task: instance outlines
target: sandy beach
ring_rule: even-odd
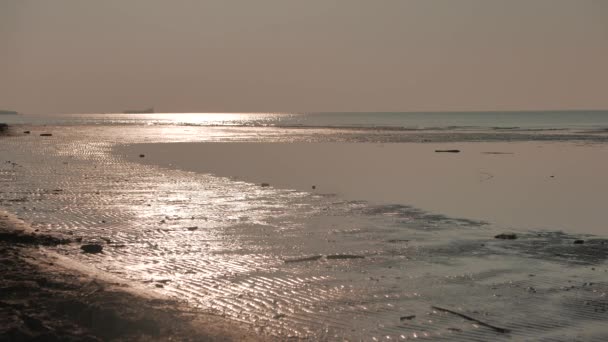
[[[18,126],[0,142],[0,206],[26,223],[13,220],[39,236],[16,239],[11,232],[2,243],[9,289],[13,281],[36,295],[10,290],[1,300],[12,305],[3,314],[9,328],[4,333],[25,336],[71,336],[104,339],[163,339],[168,336],[215,336],[220,339],[337,340],[408,339],[491,340],[605,340],[608,243],[602,229],[601,195],[605,192],[605,144],[594,135],[498,133],[493,139],[509,138],[517,141],[476,141],[494,133],[426,132],[248,127],[206,127],[110,124],[106,125]],[[82,312],[98,313],[90,306],[107,309],[119,329],[110,336],[76,314]],[[74,298],[79,303],[72,312],[60,311],[64,298]],[[82,253],[82,244],[100,245],[104,253]],[[47,282],[69,283],[49,288]],[[62,244],[46,236],[60,237]]]
[[[190,341],[255,341],[259,340],[244,328],[232,322],[217,316],[193,314],[180,302],[166,298],[159,294],[129,285],[122,280],[66,258],[44,248],[63,244],[78,243],[67,238],[36,233],[24,222],[5,212],[0,212],[0,263],[3,267],[0,282],[0,340],[5,341],[165,341],[169,340]]]

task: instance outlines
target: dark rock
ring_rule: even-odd
[[[316,188],[315,184],[314,186],[313,184],[312,189],[315,190]]]
[[[28,134],[32,133],[28,130],[29,131],[25,131],[22,133],[26,134]]]
[[[268,187],[271,185],[268,183],[261,183],[261,187]]]
[[[198,229],[198,226],[194,226],[192,227],[187,227],[187,230],[192,231],[194,231]]]
[[[84,244],[86,245],[82,245],[81,248],[82,249],[84,253],[93,253],[91,254],[101,253],[103,250],[103,246],[99,244]]]
[[[586,242],[583,240],[577,239],[579,240],[576,240],[572,243],[577,244],[583,244]]]
[[[27,315],[22,315],[21,318],[22,320],[29,329],[36,331],[45,331],[49,330],[40,319]]]
[[[453,149],[448,149],[446,150],[435,150],[436,153],[459,153],[460,151],[461,150]]]
[[[517,235],[513,233],[503,233],[495,236],[496,239],[503,239],[510,240],[517,239]]]
[[[140,158],[144,158],[146,156],[144,154],[140,154],[139,156]]]

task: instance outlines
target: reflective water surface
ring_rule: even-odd
[[[3,137],[0,141],[0,206],[30,222],[34,228],[105,244],[103,255],[80,254],[79,243],[57,248],[61,253],[185,301],[195,308],[247,323],[258,332],[286,338],[324,340],[404,340],[424,338],[431,340],[607,340],[608,330],[605,323],[608,318],[607,241],[597,237],[571,236],[563,233],[522,231],[516,241],[493,239],[502,229],[478,222],[444,216],[401,205],[376,205],[362,201],[346,201],[336,196],[265,187],[236,180],[133,163],[112,152],[116,144],[181,141],[355,141],[404,139],[389,132],[377,132],[372,135],[346,131],[215,127],[74,125],[70,126],[23,127],[34,134]],[[508,330],[504,334],[432,306],[449,309]],[[39,137],[41,132],[53,132],[53,137]],[[583,237],[585,244],[572,243]]]

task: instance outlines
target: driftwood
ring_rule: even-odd
[[[446,150],[435,150],[436,153],[459,153],[460,151],[461,150],[453,149],[448,149]]]
[[[358,255],[342,254],[335,254],[333,255],[327,255],[325,258],[328,260],[355,259],[362,259],[365,257],[363,256]],[[316,255],[312,256],[299,258],[288,259],[284,259],[284,263],[295,263],[300,262],[315,261],[320,259],[323,258],[323,255]]]
[[[365,257],[363,256],[358,255],[340,254],[337,254],[333,255],[328,255],[325,257],[329,260],[336,259],[362,259]]]
[[[314,255],[316,256],[305,257],[301,258],[287,259],[284,260],[285,263],[294,263],[299,262],[314,261],[318,260],[322,258],[322,255]]]
[[[474,318],[458,312],[443,308],[435,306],[431,306],[433,309],[455,315],[465,319],[471,321],[478,323],[478,324],[492,329],[500,333],[508,333],[511,331],[508,329],[499,327],[486,323]]]

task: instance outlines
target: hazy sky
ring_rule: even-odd
[[[89,0],[0,0],[0,109],[13,109],[26,113],[87,112],[108,112],[153,106],[158,111],[200,112],[247,111],[414,111],[429,110],[608,109],[608,0],[602,0],[260,0],[233,1],[229,0]]]

